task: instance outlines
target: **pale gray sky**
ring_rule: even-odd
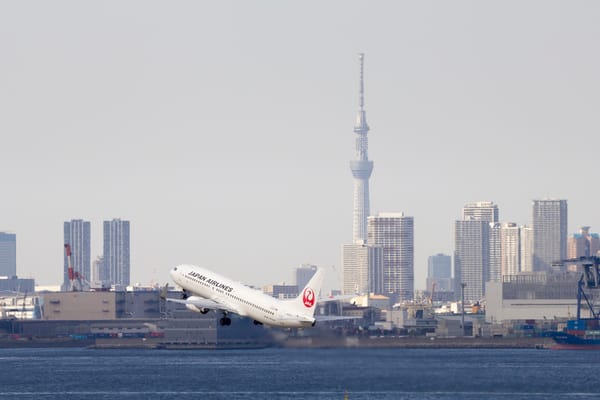
[[[292,268],[306,262],[341,269],[341,244],[351,241],[353,180],[347,163],[354,157],[353,123],[358,103],[358,52],[365,52],[366,108],[370,126],[369,157],[376,163],[370,182],[372,211],[403,211],[415,219],[415,287],[424,289],[427,257],[438,252],[453,253],[453,224],[467,201],[491,200],[499,205],[501,220],[530,224],[531,199],[549,197],[568,198],[570,232],[585,224],[600,232],[596,156],[599,145],[600,73],[600,3],[593,1],[145,1],[0,1],[0,160],[2,171],[0,229],[17,233],[17,273],[22,277],[35,277],[39,284],[59,284],[63,276],[63,221],[81,217],[92,222],[92,257],[101,254],[102,220],[117,218],[131,220],[132,282],[169,281],[168,268],[179,262],[197,263],[255,285],[291,280]],[[330,269],[330,285],[336,286]]]

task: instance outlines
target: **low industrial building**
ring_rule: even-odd
[[[486,322],[496,324],[508,321],[529,320],[551,320],[575,318],[577,311],[577,301],[578,281],[581,274],[573,272],[553,273],[532,273],[509,276],[504,276],[502,282],[486,282]]]

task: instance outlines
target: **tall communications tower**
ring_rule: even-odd
[[[369,179],[373,169],[373,162],[368,160],[368,142],[367,135],[369,131],[369,127],[366,120],[366,112],[364,109],[364,53],[359,53],[360,73],[359,109],[357,113],[356,122],[354,128],[356,135],[356,148],[355,159],[350,162],[350,166],[354,179],[354,197],[353,220],[353,241],[367,241],[367,218],[370,213],[369,190]]]

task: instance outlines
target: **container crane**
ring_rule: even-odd
[[[72,255],[71,248],[69,244],[64,244],[67,260],[68,269],[69,287],[69,291],[83,291],[84,283],[87,284],[87,282],[78,271],[74,271],[72,263]],[[87,286],[89,287],[89,283]]]

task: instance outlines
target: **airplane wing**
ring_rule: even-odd
[[[364,317],[354,316],[337,316],[321,315],[317,316],[316,314],[315,318],[317,322],[337,321],[342,320],[361,319]]]
[[[359,295],[340,295],[338,296],[332,296],[320,298],[317,301],[317,303],[322,303],[326,302],[339,301],[349,300],[358,296]]]
[[[200,309],[208,309],[220,311],[224,311],[233,313],[244,316],[245,315],[238,310],[226,304],[217,302],[209,299],[200,298],[196,296],[193,296],[187,299],[178,299],[166,298],[167,301],[175,302],[176,303],[195,306]]]

